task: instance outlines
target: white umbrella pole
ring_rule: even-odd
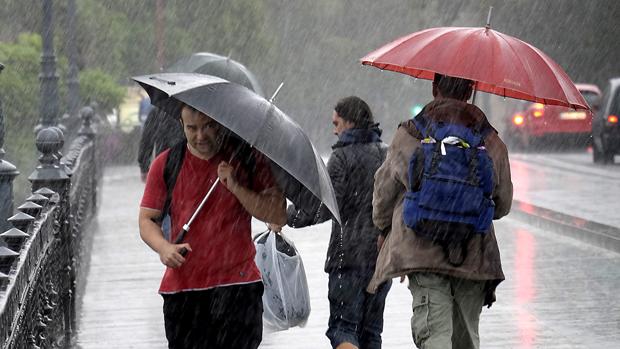
[[[177,244],[181,243],[184,238],[185,234],[190,230],[190,227],[193,222],[214,190],[217,185],[220,181],[219,176],[212,185],[207,193],[203,198],[201,202],[192,215],[186,224],[183,225],[182,230],[179,235],[175,241],[176,245]],[[239,148],[236,152],[232,154],[229,160],[229,164],[233,159],[237,155],[241,148]],[[180,252],[184,257],[187,253],[187,251],[184,247]]]
[[[189,220],[183,227],[183,230],[187,232],[190,228],[190,226],[196,217],[197,215],[201,210],[215,188],[216,186],[220,181],[219,177],[218,177],[209,190]]]
[[[280,84],[272,96],[269,100],[269,102],[273,103],[274,100],[277,95],[283,86],[284,82],[281,82]]]
[[[176,237],[175,243],[177,244],[181,243],[184,238],[185,234],[189,231],[192,223],[198,214],[201,210],[215,188],[220,181],[219,177],[218,177],[202,200],[198,207],[196,209],[187,223],[183,225],[182,230],[177,238]],[[184,256],[188,252],[184,248],[180,253]]]

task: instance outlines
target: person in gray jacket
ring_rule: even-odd
[[[332,118],[334,134],[338,136],[338,140],[328,161],[327,167],[334,189],[341,217],[342,226],[332,219],[332,231],[324,270],[329,274],[328,296],[330,304],[330,316],[326,334],[334,348],[380,348],[385,299],[391,284],[389,280],[383,283],[375,294],[370,294],[365,290],[373,274],[378,253],[377,242],[380,232],[374,225],[372,219],[372,198],[375,173],[385,159],[387,146],[380,138],[382,132],[374,121],[372,113],[367,103],[358,97],[352,96],[341,99],[335,106]],[[287,208],[288,225],[297,228],[324,222],[333,218],[326,207],[322,206],[311,212],[300,211],[291,205]],[[270,225],[276,231],[281,227]]]

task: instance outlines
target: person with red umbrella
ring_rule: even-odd
[[[495,209],[493,218],[497,219],[509,213],[512,200],[512,186],[507,151],[506,147],[479,108],[466,102],[472,94],[473,81],[436,74],[433,84],[433,101],[425,106],[415,118],[401,124],[394,137],[385,161],[375,175],[375,186],[373,196],[373,221],[378,228],[385,232],[374,275],[369,285],[369,291],[374,292],[381,283],[399,275],[407,275],[413,299],[413,315],[411,323],[414,342],[420,348],[479,348],[478,328],[480,315],[483,305],[492,305],[495,287],[504,279],[498,247],[492,225],[484,234],[474,234],[455,247],[448,248],[438,241],[429,239],[407,225],[406,208],[407,198],[413,188],[421,185],[421,173],[417,176],[410,174],[410,160],[422,146],[425,135],[415,120],[423,118],[432,122],[456,123],[472,129],[487,130],[484,145],[492,162],[494,187],[491,196]]]
[[[512,199],[512,187],[509,162],[506,147],[481,110],[474,105],[476,90],[507,97],[579,109],[588,109],[587,104],[571,80],[561,67],[539,49],[518,39],[490,29],[490,11],[486,26],[481,28],[460,28],[454,27],[432,28],[413,33],[397,39],[368,54],[360,60],[362,64],[433,81],[433,100],[416,117],[401,124],[394,137],[385,162],[377,172],[373,200],[373,221],[385,233],[373,278],[367,289],[373,293],[381,283],[394,277],[407,275],[413,299],[412,333],[414,341],[419,348],[479,348],[478,322],[483,305],[491,305],[495,299],[495,289],[504,277],[491,219],[497,219],[509,213]],[[460,231],[461,225],[434,241],[430,239],[423,219],[411,219],[433,214],[445,218],[461,208],[454,205],[446,212],[408,204],[420,204],[416,191],[423,181],[417,165],[410,169],[410,161],[417,150],[437,146],[439,158],[454,151],[468,153],[471,146],[456,137],[446,137],[439,141],[430,136],[421,119],[432,123],[461,124],[454,129],[471,128],[478,142],[473,154],[486,153],[492,165],[492,175],[484,183],[492,182],[489,196],[485,190],[483,200],[492,199],[494,206],[487,205],[478,222],[473,223],[474,234],[464,239],[465,245],[442,244],[451,232]],[[438,198],[430,193],[426,198],[430,203]],[[417,230],[410,228],[411,223],[416,223]],[[465,102],[473,95],[472,104]]]

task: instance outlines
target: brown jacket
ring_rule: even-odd
[[[408,163],[415,149],[420,146],[420,134],[411,120],[400,125],[388,150],[386,160],[376,173],[373,197],[373,221],[378,228],[389,232],[379,253],[374,275],[367,290],[374,293],[380,284],[392,278],[416,272],[433,272],[466,279],[488,281],[491,292],[504,278],[494,228],[487,234],[474,236],[469,242],[467,256],[462,265],[455,267],[448,262],[441,246],[418,236],[404,224],[402,215],[404,195],[409,188],[408,177]],[[495,187],[493,193],[493,199],[496,206],[494,219],[498,219],[508,214],[512,201],[513,189],[506,146],[495,132],[491,132],[485,139],[485,146],[493,162]],[[455,100],[441,99],[429,103],[423,111],[429,120],[459,122],[469,126],[487,121],[483,112],[476,106]]]

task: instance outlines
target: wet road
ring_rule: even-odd
[[[483,310],[481,322],[481,342],[483,348],[620,348],[620,304],[617,291],[620,287],[620,254],[601,249],[554,233],[544,231],[509,216],[495,223],[507,280],[498,287],[497,300],[492,308]],[[101,211],[94,227],[95,234],[91,267],[81,309],[77,345],[82,348],[166,348],[161,310],[162,302],[156,291],[163,270],[156,256],[139,239],[137,228],[137,206],[142,190],[136,167],[114,167],[106,170]],[[329,344],[324,335],[328,314],[327,291],[327,276],[322,270],[329,234],[329,223],[298,230],[284,230],[295,242],[303,258],[311,291],[312,313],[306,327],[275,333],[265,333],[262,348],[328,348]],[[413,348],[408,321],[411,315],[410,295],[406,287],[396,280],[388,297],[385,315],[384,348]],[[263,227],[259,222],[254,228],[258,233]]]
[[[566,152],[564,153],[538,154],[534,153],[516,154],[510,154],[511,172],[514,185],[514,198],[518,200],[564,213],[569,215],[620,228],[620,215],[616,213],[620,208],[620,156],[616,157],[616,163],[607,165],[596,165],[592,163],[592,155],[586,152]]]

